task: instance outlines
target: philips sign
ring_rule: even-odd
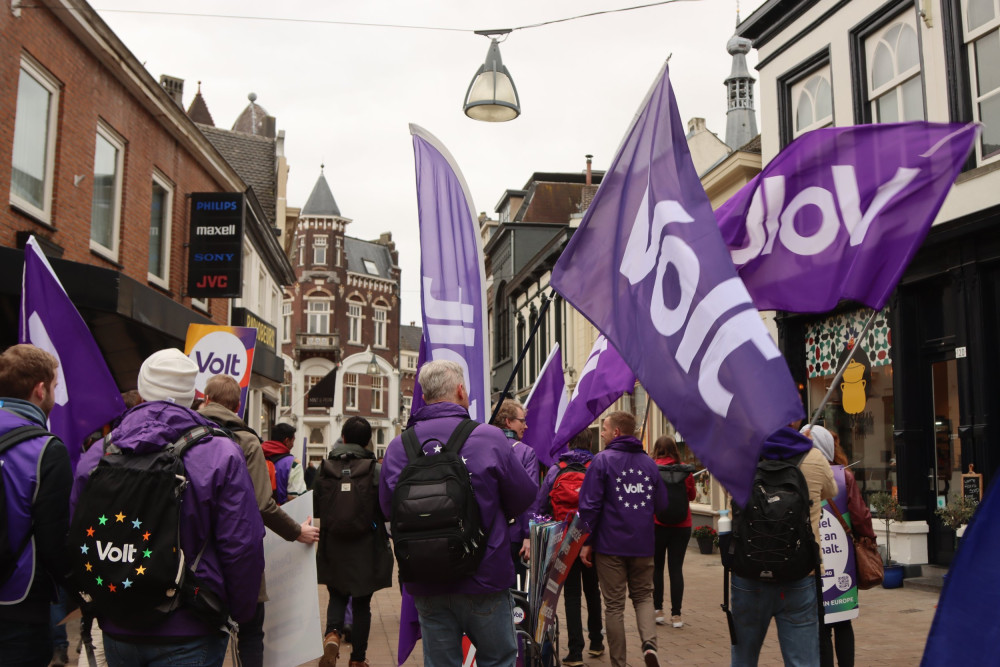
[[[198,298],[223,297],[239,297],[242,282],[241,267],[245,203],[243,193],[192,193],[191,198],[191,207],[189,239],[188,284],[187,295]]]

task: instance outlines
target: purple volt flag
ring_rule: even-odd
[[[717,211],[718,223],[738,271],[758,308],[819,313],[833,309],[841,299],[851,299],[881,310],[928,231],[974,143],[978,125],[912,122],[819,129],[800,136],[781,152],[762,171]]]
[[[599,335],[583,368],[568,404],[556,424],[556,433],[552,443],[551,455],[554,459],[565,450],[568,442],[581,431],[586,428],[624,393],[634,391],[636,376],[623,359],[615,348],[610,345],[604,335]]]
[[[480,231],[465,181],[451,155],[435,137],[422,128],[410,124],[415,156],[418,213],[420,232],[423,339],[426,343],[427,360],[453,360],[463,367],[470,400],[469,412],[472,419],[484,421],[489,413],[489,401],[485,317],[485,280]]]
[[[399,634],[397,648],[397,665],[403,665],[412,652],[417,641],[421,639],[421,633],[418,613],[413,599],[406,589],[405,584],[400,583],[401,601]]]
[[[67,445],[71,466],[75,469],[87,436],[124,412],[126,408],[118,388],[88,327],[74,306],[35,240],[32,236],[26,245],[18,342],[32,344],[53,354],[59,361],[55,391],[55,404],[49,416],[49,428]]]
[[[619,150],[583,220],[554,269],[551,282],[559,293],[596,325],[618,351],[650,395],[705,464],[740,504],[747,500],[760,448],[767,435],[803,415],[802,404],[788,369],[736,272],[692,163],[665,65]]]
[[[525,403],[526,417],[526,429],[521,441],[533,448],[540,462],[547,467],[552,465],[556,458],[552,450],[557,421],[561,416],[567,405],[567,399],[560,346],[558,342],[552,349],[536,380]]]

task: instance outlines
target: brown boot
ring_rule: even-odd
[[[349,667],[370,667],[370,663],[366,659],[362,661],[350,661]]]
[[[323,648],[323,655],[320,659],[319,663],[320,667],[335,667],[339,653],[341,637],[340,633],[336,631],[332,631],[324,637]]]

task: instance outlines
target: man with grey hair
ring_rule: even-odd
[[[525,511],[534,499],[536,485],[515,457],[512,447],[501,431],[493,426],[479,424],[472,430],[461,451],[480,510],[482,524],[488,532],[485,553],[473,575],[444,582],[408,582],[405,588],[414,598],[420,621],[425,667],[436,667],[458,664],[463,634],[468,635],[475,647],[477,664],[481,667],[506,666],[514,664],[518,652],[512,619],[513,605],[510,589],[514,582],[514,571],[508,544],[507,520]],[[411,416],[412,427],[424,456],[434,456],[468,417],[469,398],[462,369],[456,362],[437,360],[423,364],[418,377],[426,404]],[[393,496],[402,471],[410,462],[401,435],[389,444],[383,462],[379,491],[380,505],[387,519],[392,519]]]

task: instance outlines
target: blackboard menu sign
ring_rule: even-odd
[[[973,472],[973,465],[969,464],[969,473],[962,475],[962,492],[965,499],[970,502],[975,503],[979,503],[982,499],[982,495],[983,491],[982,486],[982,474]]]

